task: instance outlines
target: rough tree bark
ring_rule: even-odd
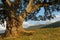
[[[7,4],[6,6],[5,4],[6,10],[8,16],[7,19],[7,27],[5,28],[7,28],[5,36],[8,37],[17,37],[21,35],[19,34],[25,34],[23,33],[28,34],[29,34],[29,35],[33,33],[33,31],[26,31],[25,28],[24,30],[22,25],[24,20],[24,18],[28,15],[25,15],[29,13],[25,11],[20,15],[16,17],[14,14],[17,9],[17,6],[15,10],[13,9],[13,11],[9,9],[9,8],[13,8],[11,6],[11,3],[8,1],[6,1],[5,3],[6,5]],[[31,1],[33,0],[31,0],[29,4],[27,5],[31,5]],[[7,8],[7,5],[10,7]],[[17,2],[16,6],[18,4]],[[15,5],[14,3],[13,5]],[[19,1],[18,0],[18,2],[19,2]],[[28,8],[28,7],[27,6],[27,8]]]

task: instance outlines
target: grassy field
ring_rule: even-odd
[[[58,28],[44,28],[38,29],[34,29],[35,31],[36,32],[32,35],[28,36],[24,35],[25,36],[20,36],[19,38],[15,38],[7,39],[2,39],[5,40],[60,40],[60,27],[56,27]],[[2,40],[1,38],[0,40]]]

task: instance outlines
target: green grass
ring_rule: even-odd
[[[39,29],[35,29],[34,28],[35,32],[33,35],[29,36],[23,35],[25,36],[20,36],[19,38],[15,38],[7,39],[2,39],[5,40],[60,40],[60,27],[56,27],[58,28],[43,28]],[[2,40],[1,38],[0,40]]]

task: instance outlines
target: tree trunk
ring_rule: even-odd
[[[7,29],[5,35],[7,37],[18,37],[22,34],[26,35],[24,34],[29,35],[30,35],[34,32],[32,31],[28,31],[24,29],[22,25],[24,20],[25,19],[20,16],[16,17],[15,16],[15,15],[11,13],[12,14],[8,14],[10,15],[7,19]]]
[[[18,1],[15,0],[14,4],[15,5],[11,4],[12,3],[8,0],[4,1],[6,2],[3,2],[6,8],[5,8],[7,13],[8,14],[6,14],[8,18],[7,19],[7,28],[6,26],[7,29],[5,35],[5,36],[10,37],[17,37],[22,34],[26,35],[24,34],[30,35],[34,32],[32,31],[28,31],[24,29],[23,28],[22,24],[23,24],[24,19],[27,15],[26,14],[32,12],[32,10],[31,12],[33,0],[30,0],[30,1],[26,9],[26,12],[23,13],[26,13],[21,15],[22,16],[17,16],[16,18],[15,13],[16,13],[17,9],[17,5],[18,5],[20,0]],[[12,6],[12,5],[16,7],[16,11],[15,10]],[[17,3],[16,5],[15,3],[16,1]],[[31,8],[30,9],[30,10],[27,9]],[[10,10],[10,8],[11,8],[11,9]],[[34,7],[34,9],[35,9],[35,8]],[[28,10],[28,11],[27,12],[27,10]]]

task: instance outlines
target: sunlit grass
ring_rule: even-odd
[[[29,36],[24,35],[19,37],[20,38],[16,38],[6,39],[3,40],[60,40],[60,27],[56,27],[58,28],[43,28],[39,29],[35,29],[34,28],[35,32],[33,35]],[[1,38],[0,40],[2,40]]]

